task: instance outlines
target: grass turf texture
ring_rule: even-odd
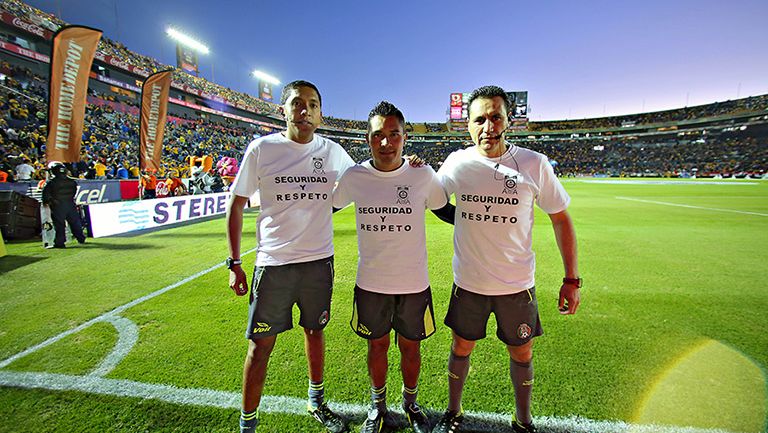
[[[768,183],[719,185],[703,180],[686,184],[596,183],[564,182],[573,199],[570,209],[579,239],[580,271],[586,282],[578,315],[563,317],[556,312],[557,291],[563,270],[548,218],[538,210],[533,244],[537,254],[537,291],[545,335],[536,341],[534,415],[579,416],[592,419],[671,423],[736,431],[765,430],[766,387],[764,378],[768,357],[767,287],[763,275],[768,254],[768,217],[624,200],[620,197],[701,207],[768,214]],[[0,259],[0,359],[4,359],[110,310],[219,263],[227,254],[223,219],[136,236],[96,239],[66,250],[42,250],[39,241],[7,244],[9,256]],[[235,297],[227,287],[227,269],[221,268],[120,313],[139,327],[139,342],[106,378],[239,392],[245,341],[243,337],[247,300]],[[28,390],[0,387],[0,432],[53,431],[235,431],[237,416],[234,410],[178,405],[149,400],[96,395],[74,391]],[[353,211],[349,208],[335,215],[336,277],[330,325],[327,329],[326,396],[333,401],[368,404],[365,343],[349,329],[357,252]],[[84,374],[96,367],[117,339],[110,324],[99,323],[13,363],[3,370]],[[514,407],[506,351],[495,337],[495,324],[490,320],[487,339],[478,343],[463,399],[466,410],[510,413]],[[307,381],[301,331],[297,329],[280,335],[270,365],[265,394],[305,398]],[[441,411],[447,403],[446,366],[451,331],[440,325],[436,334],[424,342],[419,401],[426,407]],[[438,320],[445,315],[451,283],[452,228],[427,215],[431,283]],[[674,371],[692,365],[681,358],[711,340],[728,348],[701,355],[722,354],[718,359],[697,359],[700,372],[709,364],[730,370],[727,383],[707,388],[697,387],[696,375]],[[263,413],[259,432],[323,431],[306,416]],[[390,351],[389,403],[399,403],[399,356],[394,345]],[[253,247],[255,214],[246,214],[243,250]],[[675,398],[658,399],[658,390],[675,389]],[[721,416],[715,411],[701,412],[698,407],[716,407],[732,416]],[[647,405],[678,406],[674,420],[664,408]],[[713,403],[711,394],[721,390],[723,397]],[[244,256],[247,267],[253,264],[254,254]],[[733,353],[741,354],[737,362],[729,362]],[[711,390],[703,403],[701,389]],[[701,377],[702,385],[713,378]]]

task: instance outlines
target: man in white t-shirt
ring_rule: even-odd
[[[322,121],[321,96],[315,85],[306,81],[294,81],[283,87],[281,103],[287,131],[258,138],[249,144],[237,175],[230,189],[232,194],[227,213],[227,229],[230,253],[227,263],[230,273],[230,286],[239,297],[248,293],[247,278],[241,266],[240,251],[244,207],[253,193],[259,192],[261,211],[258,217],[258,248],[251,292],[247,336],[250,342],[244,366],[243,403],[240,421],[241,432],[253,432],[258,424],[258,409],[266,377],[267,365],[278,334],[292,328],[292,306],[297,303],[301,314],[299,323],[304,329],[306,354],[309,367],[308,411],[330,431],[335,433],[347,431],[346,422],[324,403],[324,329],[330,318],[330,307],[333,278],[332,211],[332,190],[337,179],[355,164],[340,145],[314,133]]]
[[[35,170],[28,162],[30,161],[25,156],[21,163],[15,167],[15,181],[26,181],[31,180]]]
[[[508,115],[513,107],[503,89],[496,86],[485,86],[474,91],[469,100],[469,118],[468,127],[474,146],[452,153],[437,173],[448,195],[456,198],[453,266],[455,283],[445,322],[453,331],[453,340],[448,364],[449,386],[449,402],[447,410],[434,430],[438,433],[459,432],[463,418],[461,395],[469,369],[469,357],[477,340],[484,338],[487,321],[492,312],[496,316],[498,338],[506,344],[510,357],[510,373],[515,393],[516,413],[512,426],[516,433],[535,432],[530,410],[531,392],[533,383],[532,346],[534,337],[542,334],[534,285],[535,259],[531,247],[535,203],[550,216],[564,265],[565,277],[560,289],[559,306],[561,314],[574,314],[579,304],[581,280],[578,275],[576,237],[572,222],[567,210],[570,198],[556,177],[545,155],[505,143],[504,135],[510,123]]]
[[[354,201],[359,252],[359,258],[353,304],[353,316],[350,324],[354,332],[368,340],[368,368],[371,384],[371,407],[360,433],[377,433],[382,431],[387,410],[386,397],[386,381],[391,329],[395,330],[400,351],[403,382],[403,409],[415,433],[427,433],[431,431],[428,421],[416,402],[421,361],[420,342],[434,333],[434,318],[428,273],[424,211],[446,206],[447,198],[435,173],[430,166],[411,167],[401,155],[406,138],[404,115],[392,104],[383,100],[369,113],[367,139],[373,158],[350,169],[343,175],[333,195],[333,207],[339,210]]]

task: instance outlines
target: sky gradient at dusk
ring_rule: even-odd
[[[508,90],[528,90],[531,120],[549,120],[647,112],[768,93],[768,4],[765,0],[699,1],[552,1],[530,2],[508,1],[315,1],[169,0],[27,0],[30,5],[62,17],[67,22],[100,28],[107,37],[122,42],[130,49],[175,66],[175,44],[164,33],[169,24],[207,44],[212,53],[200,56],[201,75],[219,84],[255,95],[259,87],[249,73],[256,67],[277,76],[283,83],[304,78],[317,84],[323,95],[323,113],[340,118],[365,119],[371,107],[384,98],[399,106],[409,121],[445,121],[450,92],[468,91],[485,84],[497,84]]]

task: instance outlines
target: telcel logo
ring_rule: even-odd
[[[79,185],[76,194],[76,204],[87,204],[98,203],[103,202],[104,196],[105,196],[106,184],[102,184],[101,189],[91,189],[83,188]]]

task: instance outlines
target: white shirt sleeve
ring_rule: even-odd
[[[350,168],[356,165],[355,161],[351,158],[343,147],[337,143],[333,142],[335,145],[332,154],[335,162],[334,166],[338,168],[338,176],[339,178]]]
[[[429,167],[430,178],[428,188],[426,207],[430,209],[439,209],[446,205],[447,201],[447,196],[437,175],[431,167]]]
[[[540,162],[540,175],[539,192],[536,198],[537,205],[548,214],[553,214],[561,212],[567,208],[570,202],[569,196],[556,176],[552,167],[547,158],[542,158]]]
[[[352,200],[349,190],[348,186],[350,179],[350,172],[346,172],[340,179],[333,192],[333,207],[339,209],[346,207]]]
[[[449,155],[437,173],[437,177],[443,188],[445,192],[446,196],[450,197],[456,190],[456,186],[455,182],[453,178],[454,174],[453,171],[455,167],[454,160],[455,162],[455,152]]]
[[[260,177],[258,171],[259,147],[254,139],[249,145],[245,152],[243,161],[241,162],[239,170],[233,183],[229,190],[235,195],[245,197],[252,197],[259,189]]]

